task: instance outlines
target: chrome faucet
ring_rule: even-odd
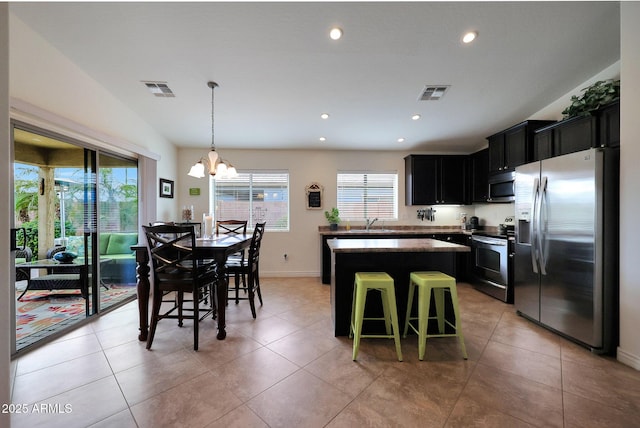
[[[367,218],[366,220],[366,224],[365,226],[367,231],[369,231],[371,226],[379,219],[377,218],[373,218],[375,219],[371,220]]]

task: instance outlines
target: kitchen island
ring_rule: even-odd
[[[406,239],[413,238],[429,238],[469,246],[471,241],[472,230],[463,230],[459,227],[447,226],[412,226],[374,227],[367,230],[361,227],[354,227],[349,230],[341,227],[337,230],[333,231],[327,226],[320,226],[319,230],[321,249],[321,262],[322,282],[325,284],[330,284],[331,278],[331,250],[326,243],[334,238],[341,239],[363,239],[376,238],[374,239],[387,238]],[[459,277],[464,278],[464,274],[465,262],[467,254],[463,253],[459,253],[456,261]]]
[[[326,241],[331,251],[331,302],[335,336],[345,336],[349,334],[353,287],[355,273],[360,271],[385,272],[394,278],[399,323],[404,326],[410,272],[417,271],[437,270],[456,277],[456,255],[461,252],[469,252],[471,247],[427,238],[379,238],[345,239],[334,238]],[[377,317],[382,315],[382,306],[379,298],[372,293],[367,300],[364,317]],[[367,322],[362,331],[368,334],[384,327],[384,323]]]

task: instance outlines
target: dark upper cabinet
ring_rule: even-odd
[[[468,203],[466,192],[467,170],[468,156],[441,156],[440,159],[439,189],[439,198],[437,203],[446,204],[464,204]]]
[[[598,119],[594,116],[582,116],[569,119],[563,121],[553,128],[553,155],[557,156],[589,149],[597,146],[597,125]]]
[[[619,100],[601,109],[599,115],[599,124],[600,130],[599,134],[601,147],[619,147],[620,143],[620,109]]]
[[[533,120],[526,121],[493,135],[488,137],[489,145],[489,163],[490,173],[495,173],[513,171],[516,167],[533,160],[533,134],[536,129],[547,125],[553,123],[553,121],[546,121]]]
[[[499,133],[488,137],[489,146],[488,144],[489,168],[489,172],[499,172],[503,170],[505,165],[505,156],[504,145],[505,137],[504,133]]]
[[[511,129],[505,133],[505,165],[504,170],[509,171],[514,170],[516,166],[522,165],[526,163],[530,160],[531,145],[527,133],[529,129],[525,124]]]
[[[534,134],[533,145],[533,161],[537,161],[550,158],[553,156],[553,129],[547,127],[536,130]]]
[[[456,155],[410,155],[405,158],[405,205],[462,204],[468,203],[466,188],[468,156]]]
[[[416,155],[405,156],[405,205],[426,205],[435,203],[436,197],[436,189],[437,167],[436,156]]]
[[[486,202],[488,198],[489,156],[489,150],[488,148],[475,153],[470,156],[470,184],[469,186],[471,193],[470,197],[472,202]]]
[[[592,115],[570,118],[536,130],[534,134],[534,160],[540,160],[597,147],[619,147],[620,135],[620,123],[619,102],[614,102],[593,113]]]

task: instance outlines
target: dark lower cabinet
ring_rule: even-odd
[[[469,281],[470,257],[471,253],[463,252],[455,254],[456,270],[456,279],[459,281]],[[467,246],[471,247],[471,235],[462,233],[452,233],[448,234],[433,234],[428,237],[438,240]]]
[[[456,277],[455,252],[397,252],[383,253],[375,252],[367,253],[342,252],[331,254],[334,278],[331,282],[331,309],[335,336],[349,336],[354,277],[356,272],[363,271],[385,272],[393,278],[396,298],[397,311],[399,323],[402,329],[404,325],[408,300],[409,278],[411,272],[415,271],[430,270],[439,271]],[[379,298],[367,298],[365,309],[364,318],[382,318],[383,309]],[[380,334],[385,332],[384,322],[376,321],[370,321],[362,325],[364,334]],[[451,323],[454,319],[448,297],[445,301],[445,319]],[[414,306],[418,300],[414,298]]]

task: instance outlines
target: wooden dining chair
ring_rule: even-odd
[[[216,235],[223,234],[246,234],[247,226],[247,220],[218,220],[216,223]],[[241,289],[246,295],[248,291],[247,284],[246,275],[236,269],[233,273],[234,281],[234,285],[231,285],[230,279],[231,275],[227,274],[227,280],[229,285],[228,289],[228,293],[234,293],[236,305],[241,299],[239,295]],[[246,252],[242,250],[243,251],[230,255],[227,259],[226,267],[233,266],[244,265]]]
[[[246,286],[248,293],[248,297],[239,297],[236,291],[236,303],[240,300],[249,300],[251,308],[252,315],[255,320],[256,316],[255,304],[254,300],[255,294],[257,294],[261,307],[263,303],[260,287],[259,272],[259,259],[261,243],[264,233],[266,222],[261,223],[256,223],[247,257],[240,262],[231,260],[226,264],[228,276],[235,275],[242,275],[246,277]]]
[[[215,262],[200,261],[194,258],[194,249],[196,242],[194,226],[164,225],[156,226],[143,226],[147,238],[153,269],[152,283],[153,287],[152,315],[146,349],[151,349],[157,325],[160,320],[165,318],[178,319],[178,325],[182,327],[184,319],[192,319],[194,323],[194,350],[198,350],[199,321],[208,315],[208,310],[200,317],[200,304],[209,293],[213,307],[213,292],[216,279],[216,267]],[[173,305],[167,310],[160,314],[162,304],[169,302]],[[184,293],[191,293],[193,297],[190,301],[184,298]],[[173,300],[167,300],[163,298],[173,292]],[[184,307],[184,302],[192,302],[192,307]],[[183,312],[190,312],[190,316]]]
[[[216,223],[216,235],[219,235],[220,233],[227,234],[246,234],[247,226],[248,221],[244,220],[217,220]]]

